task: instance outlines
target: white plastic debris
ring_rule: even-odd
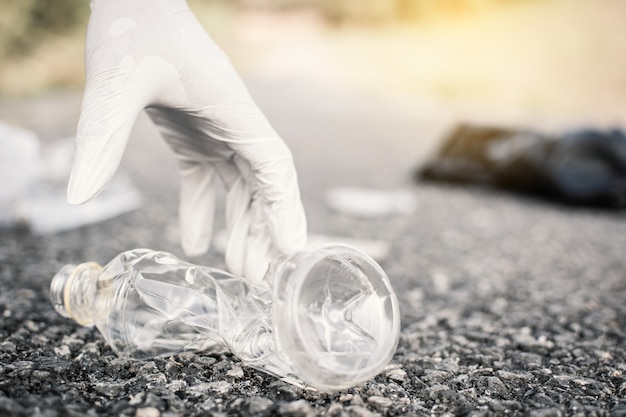
[[[8,227],[20,224],[27,225],[32,232],[40,234],[48,234],[76,228],[108,219],[137,208],[141,203],[141,196],[124,175],[117,175],[102,194],[87,204],[79,206],[69,205],[66,201],[66,185],[73,158],[73,138],[62,139],[43,145],[33,132],[0,122],[0,176],[4,179],[0,191],[0,226]]]
[[[398,189],[392,190],[382,190],[352,187],[339,187],[329,190],[326,196],[326,203],[329,208],[339,212],[357,217],[371,218],[384,216],[394,214],[411,214],[415,212],[417,205],[415,195],[407,190]]]
[[[21,222],[28,224],[31,231],[40,234],[49,234],[72,229],[106,220],[137,208],[141,202],[141,197],[126,177],[118,175],[104,191],[95,199],[84,205],[70,205],[66,202],[65,193],[65,188],[44,188],[37,190],[19,201],[16,208],[16,215]]]
[[[0,175],[2,182],[0,189],[0,224],[10,222],[13,216],[14,204],[19,197],[24,195],[27,191],[38,179],[40,168],[39,158],[40,146],[38,139],[34,133],[27,130],[12,126],[0,121]]]

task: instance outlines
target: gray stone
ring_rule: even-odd
[[[495,395],[500,398],[507,398],[509,394],[509,391],[503,382],[497,377],[493,376],[485,377],[486,383],[487,393],[491,395]]]
[[[210,398],[206,400],[205,400],[200,406],[201,409],[206,411],[215,409],[216,408],[216,404],[214,400]]]
[[[166,388],[171,391],[175,392],[180,391],[184,391],[188,386],[187,382],[183,380],[174,380],[166,384]]]
[[[351,405],[346,408],[350,416],[357,417],[375,417],[380,415],[376,413],[371,411],[364,407],[359,405]]]
[[[243,378],[244,374],[244,372],[241,366],[239,365],[233,365],[227,372],[227,376],[237,379]]]
[[[349,400],[351,405],[356,405],[361,406],[365,404],[365,403],[363,399],[360,395],[356,394],[352,396],[350,400]]]
[[[141,365],[140,366],[137,372],[137,375],[143,377],[152,375],[160,372],[158,368],[155,363],[156,362],[150,361],[143,364],[137,363],[137,365]]]
[[[135,417],[160,417],[161,415],[160,411],[157,409],[153,407],[144,407],[142,408],[138,408],[135,414]]]
[[[95,391],[103,395],[110,397],[114,397],[118,396],[123,389],[124,385],[123,383],[114,383],[102,382],[98,382],[92,385]]]
[[[401,382],[405,381],[407,378],[407,374],[405,370],[401,369],[394,369],[387,371],[385,374],[386,377],[393,380]]]
[[[448,398],[452,395],[452,389],[447,385],[438,384],[440,385],[435,385],[428,388],[427,389],[429,397],[434,400]]]
[[[442,383],[450,378],[451,374],[445,371],[431,370],[427,370],[421,378],[424,381],[431,385],[437,385]]]
[[[16,346],[13,342],[9,341],[2,341],[4,342],[0,343],[0,351],[7,353],[12,353],[16,351]]]
[[[262,397],[253,397],[246,400],[245,403],[244,408],[246,412],[253,416],[261,416],[266,415],[274,404],[274,402],[266,398]]]
[[[166,408],[164,407],[165,403],[164,399],[157,395],[153,392],[146,392],[145,395],[143,403],[144,408],[145,407],[150,407],[155,408],[160,410]]]
[[[299,398],[302,392],[302,389],[290,384],[280,380],[276,380],[268,385],[269,390],[270,398],[275,399],[280,401],[284,401],[288,402],[295,401]]]
[[[71,352],[69,346],[65,345],[61,345],[60,347],[55,347],[54,350],[55,354],[61,358],[66,359],[70,358],[71,354]]]
[[[393,403],[391,399],[379,396],[370,396],[367,400],[368,404],[369,404],[375,409],[379,411],[383,411],[390,407]]]
[[[285,403],[281,403],[278,408],[278,413],[285,416],[296,417],[311,417],[315,416],[315,412],[311,406],[307,401],[303,400],[294,401]]]
[[[230,383],[226,381],[219,381],[215,382],[212,382],[208,384],[208,389],[213,392],[217,394],[224,395],[230,393],[233,389],[233,385]]]
[[[354,395],[349,393],[342,393],[339,398],[339,401],[342,402],[349,402],[353,399]]]
[[[31,375],[33,377],[32,378],[40,380],[45,380],[49,378],[51,374],[51,373],[47,371],[38,370],[34,370]]]
[[[207,393],[211,390],[211,386],[210,383],[203,382],[203,383],[196,384],[189,387],[187,390],[188,393],[197,396]]]

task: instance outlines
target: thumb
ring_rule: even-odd
[[[120,163],[132,128],[139,112],[151,102],[158,84],[156,72],[148,70],[149,62],[139,66],[128,56],[113,66],[100,65],[97,71],[88,72],[84,96],[76,136],[74,161],[68,185],[67,199],[70,204],[81,204],[92,198],[104,189],[116,171]]]

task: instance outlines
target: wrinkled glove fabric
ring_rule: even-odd
[[[300,249],[306,241],[306,220],[300,198],[297,177],[290,151],[254,102],[229,60],[200,25],[186,3],[181,0],[93,0],[86,41],[86,85],[77,133],[75,161],[68,186],[68,202],[78,204],[88,201],[105,187],[119,166],[132,127],[140,111],[145,108],[176,156],[181,176],[179,213],[182,245],[187,255],[198,255],[208,251],[213,228],[213,214],[215,207],[215,181],[219,178],[227,189],[226,218],[229,236],[226,257],[227,266],[233,273],[252,279],[261,279],[270,260],[281,254]]]

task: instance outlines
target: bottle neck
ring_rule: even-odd
[[[103,267],[96,263],[90,262],[77,265],[66,265],[53,277],[50,287],[50,299],[56,311],[60,314],[65,317],[71,318],[83,326],[90,326],[94,324],[91,314],[95,293],[97,289],[96,281]]]

